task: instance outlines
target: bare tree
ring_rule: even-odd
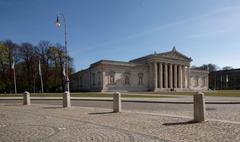
[[[40,60],[41,65],[44,84],[44,92],[55,91],[62,91],[64,87],[64,81],[62,71],[63,73],[63,64],[67,59],[69,62],[69,74],[73,69],[73,59],[65,54],[63,46],[59,44],[52,44],[48,41],[42,41],[36,46],[29,43],[23,43],[19,45],[9,40],[5,41],[0,41],[0,92],[12,92],[13,88],[13,79],[11,70],[12,64],[15,60],[15,65],[17,77],[17,82],[21,82],[18,85],[18,91],[26,91],[24,90],[32,91],[36,91],[41,89],[39,73],[38,69],[39,61]]]
[[[223,70],[228,70],[235,69],[231,66],[226,66],[221,69]]]
[[[37,61],[38,56],[35,50],[34,49],[33,45],[29,43],[23,43],[21,46],[20,50],[18,51],[20,51],[20,55],[25,65],[24,69],[23,67],[24,74],[23,77],[24,75],[27,79],[27,83],[28,85],[27,89],[32,91],[33,90],[33,86],[36,75],[37,62],[38,60]]]
[[[42,71],[43,80],[44,84],[44,92],[48,90],[48,84],[49,80],[48,82],[49,66],[49,59],[50,61],[49,53],[50,55],[49,49],[51,45],[52,44],[48,41],[40,41],[37,47],[38,52],[41,63]]]
[[[214,64],[210,64],[212,63],[208,64],[202,64],[204,65],[197,67],[199,66],[192,66],[193,69],[195,69],[208,70],[210,72],[219,70],[220,69],[219,66],[218,66]]]

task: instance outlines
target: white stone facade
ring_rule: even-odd
[[[208,89],[208,71],[190,70],[190,63],[192,59],[185,56],[177,51],[174,47],[172,51],[157,54],[153,54],[132,60],[128,62],[114,61],[106,60],[102,60],[93,64],[87,69],[76,73],[72,75],[71,80],[71,90],[74,91],[169,91],[173,90],[177,91],[192,90],[204,90]],[[195,83],[197,78],[199,80]]]
[[[208,76],[209,72],[208,71],[193,69],[191,70],[190,79],[191,79],[190,88],[192,90],[198,91],[199,90],[207,90],[208,88]]]

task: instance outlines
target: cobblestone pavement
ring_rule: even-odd
[[[143,112],[160,114],[171,115],[183,116],[192,117],[193,115],[193,104],[183,104],[153,103],[142,103],[126,102],[122,102],[123,111],[124,110],[135,112]],[[240,123],[240,114],[239,112],[240,108],[240,104],[206,104],[206,117],[210,119],[217,119],[227,121],[235,121]],[[112,102],[108,101],[88,101],[72,100],[71,102],[73,106],[87,107],[100,108],[111,108],[112,106]],[[63,104],[61,100],[32,100],[31,102],[34,104],[44,104],[59,105]],[[0,100],[0,104],[3,103],[17,103],[21,104],[23,100]]]
[[[177,141],[207,141],[211,142],[228,141],[240,141],[240,125],[227,122],[213,121],[209,121],[201,123],[191,123],[191,119],[185,118],[154,115],[150,115],[132,112],[111,113],[111,109],[74,107],[65,109],[58,105],[37,105],[23,106],[20,104],[6,104],[0,103],[0,141],[4,141],[8,142],[15,141],[40,141],[44,142],[63,141],[101,142],[154,142]]]

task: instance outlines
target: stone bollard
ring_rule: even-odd
[[[67,91],[65,91],[63,95],[63,105],[64,109],[66,107],[71,107],[71,102],[70,93]]]
[[[26,91],[25,91],[23,95],[23,105],[30,105],[31,104],[30,97],[30,93]]]
[[[205,121],[205,113],[206,109],[205,108],[205,104],[204,93],[200,92],[196,92],[196,94],[194,96],[194,122],[200,122]]]
[[[113,95],[113,112],[121,112],[122,108],[121,103],[121,93],[117,92],[116,91]]]

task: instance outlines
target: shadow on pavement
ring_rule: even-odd
[[[162,125],[167,126],[181,125],[185,125],[197,123],[198,122],[196,122],[192,120],[191,121],[181,122],[165,123]]]
[[[89,113],[87,114],[94,115],[107,114],[115,113],[113,112],[96,112],[94,113]]]
[[[3,106],[25,106],[22,104],[6,104]]]
[[[43,109],[57,109],[62,108],[64,107],[43,107]]]

